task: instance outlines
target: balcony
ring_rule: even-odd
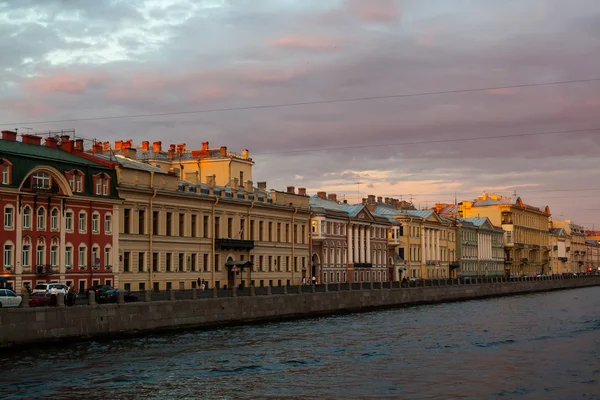
[[[254,241],[252,240],[223,239],[215,239],[215,246],[221,250],[247,251],[253,250],[254,246]]]
[[[514,248],[517,249],[523,249],[525,247],[523,243],[519,243],[515,242],[514,244]]]
[[[508,257],[504,259],[505,263],[512,263],[514,261],[513,258],[509,257]]]
[[[373,264],[371,263],[354,263],[354,268],[372,268],[373,266]]]
[[[567,262],[568,260],[568,258],[566,257],[559,257],[558,259],[562,262]]]
[[[513,222],[512,213],[502,213],[502,217],[501,215],[503,225],[509,224],[513,224]]]
[[[44,276],[51,275],[55,273],[54,268],[50,265],[36,265],[36,267],[35,271],[36,275]]]
[[[521,258],[521,262],[523,263],[527,263],[529,262],[528,258]]]

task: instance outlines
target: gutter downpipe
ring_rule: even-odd
[[[292,241],[291,245],[292,267],[292,286],[294,283],[294,277],[295,269],[297,265],[295,257],[295,239],[296,241],[295,232],[295,216],[298,211],[298,207],[294,207],[294,212],[292,216],[292,222],[291,231],[292,229],[291,237]]]
[[[248,210],[247,215],[247,222],[249,228],[251,226],[250,219],[251,211],[254,206],[255,202],[254,199],[251,203],[251,205]],[[249,273],[249,279],[248,286],[255,286],[253,285],[252,284],[252,278],[251,280],[252,275],[251,274],[254,267],[254,262],[253,264],[250,268]],[[252,250],[248,250],[248,260],[250,260],[250,251]],[[250,238],[252,233],[251,233],[247,236]],[[244,230],[241,232],[245,232],[245,228]],[[244,237],[242,237],[242,240],[244,240]]]
[[[211,287],[215,288],[215,274],[216,266],[214,265],[215,255],[215,221],[215,208],[216,206],[219,202],[219,197],[216,197],[215,202],[212,206],[212,246],[211,263],[213,268],[212,269],[212,285]]]
[[[146,262],[148,266],[149,280],[149,289],[153,291],[153,266],[150,260],[154,259],[153,258],[153,234],[154,230],[153,209],[153,201],[157,194],[157,190],[154,187],[154,172],[151,172],[151,187],[153,190],[153,194],[150,199],[149,206],[149,216],[151,221],[152,221],[149,234],[149,256]]]

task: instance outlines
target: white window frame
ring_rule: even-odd
[[[58,259],[57,254],[58,256],[58,251],[59,247],[56,245],[52,245],[50,251],[50,265],[54,267],[58,265]],[[67,250],[68,249],[65,249],[65,253]]]
[[[102,182],[103,190],[103,195],[106,196],[108,195],[109,187],[109,179],[103,179],[103,184]]]
[[[58,216],[59,214],[58,209],[54,208],[51,211],[50,216],[50,220],[51,230],[58,230]]]
[[[31,207],[27,206],[26,206],[23,211],[23,229],[31,229]]]
[[[80,267],[84,267],[87,265],[85,264],[87,257],[87,247],[83,246],[85,245],[80,245],[78,249],[78,253],[79,257],[78,264]]]
[[[32,186],[33,188],[42,189],[50,189],[51,187],[51,178],[49,174],[45,172],[40,171],[36,172],[32,175]]]
[[[41,245],[37,245],[36,248],[36,265],[43,265],[44,263],[45,250],[45,246]]]
[[[94,267],[99,267],[101,263],[100,252],[100,247],[96,246],[93,246],[92,249],[92,263]],[[97,265],[96,260],[100,260],[98,264]]]
[[[105,230],[104,230],[106,234],[111,234],[112,232],[112,215],[110,214],[106,214],[104,220],[105,227],[104,225]]]
[[[5,243],[3,249],[4,261],[4,266],[7,267],[12,267],[13,265],[13,245],[10,243]]]
[[[37,229],[38,231],[45,230],[46,228],[46,211],[44,207],[39,207],[37,210],[36,215],[37,225]],[[42,211],[40,214],[40,210]]]
[[[112,248],[108,246],[104,248],[104,263],[105,267],[110,266],[112,266],[112,261],[111,263],[112,257]]]
[[[73,247],[69,245],[65,247],[65,266],[67,267],[71,267],[73,264]]]
[[[74,212],[72,211],[67,211],[65,215],[65,230],[68,232],[73,232],[73,224]]]
[[[82,192],[83,190],[83,176],[81,175],[77,175],[75,181],[76,187],[75,191],[78,192]]]
[[[102,193],[102,179],[98,177],[96,180],[96,195],[101,195]]]
[[[100,214],[96,213],[92,214],[92,232],[95,233],[99,233],[100,231]]]
[[[14,229],[14,208],[10,206],[8,206],[4,208],[4,228],[7,229]]]
[[[31,245],[27,244],[26,244],[22,246],[22,266],[25,267],[30,267],[31,263]]]
[[[2,179],[1,183],[5,185],[8,185],[10,181],[10,165],[8,165],[4,163],[1,167],[2,171],[1,177]]]
[[[84,211],[80,211],[78,215],[78,225],[79,231],[80,233],[84,233],[86,232],[87,218],[87,213]]]

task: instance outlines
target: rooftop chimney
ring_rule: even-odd
[[[343,204],[348,204],[348,203],[347,199],[344,199],[343,202]]]
[[[239,184],[239,179],[237,178],[233,178],[231,186],[233,190],[238,190]]]
[[[216,175],[209,175],[207,176],[206,177],[206,181],[207,185],[211,186],[211,187],[215,186]]]
[[[178,156],[181,156],[185,151],[186,144],[177,144],[177,152]]]
[[[75,150],[83,152],[84,150],[84,143],[83,139],[76,139],[75,142]]]
[[[103,144],[100,142],[95,142],[92,149],[93,153],[98,154],[102,154],[103,152]]]
[[[162,152],[162,142],[160,141],[155,141],[157,142],[153,142],[153,151],[154,153],[158,153]]]
[[[380,196],[377,197],[377,202],[380,203],[382,203],[382,197]]]
[[[5,130],[2,131],[2,139],[8,141],[16,141],[17,136],[17,132],[13,131]]]
[[[327,195],[326,196],[326,192],[322,191],[321,191],[317,192],[317,194],[318,198],[322,199],[326,199]]]
[[[142,145],[141,148],[143,152],[145,152],[149,151],[149,141],[142,141]]]
[[[38,145],[38,147],[41,143],[41,137],[36,135],[23,134],[22,137],[22,142],[27,144]]]
[[[126,147],[123,151],[122,150],[123,155],[129,159],[136,160],[137,158],[137,152],[135,148]]]
[[[122,143],[121,147],[121,151],[123,151],[123,152],[127,149],[133,148],[132,147],[132,140],[130,139]]]
[[[73,152],[74,144],[69,135],[62,135],[61,137],[61,141],[60,148],[65,151],[71,153]]]
[[[248,181],[245,182],[245,191],[249,193],[253,193],[254,192],[253,181],[248,180]]]
[[[168,152],[168,158],[169,160],[173,160],[175,152],[175,146],[174,144],[170,144]]]
[[[59,141],[54,137],[47,137],[45,140],[45,146],[49,148],[58,148],[57,142]]]
[[[123,144],[122,140],[116,140],[115,143],[114,150],[117,151],[121,151],[122,149],[122,142]]]
[[[390,197],[389,199],[389,197],[385,197],[384,200],[385,203],[388,204],[389,204]]]
[[[367,203],[367,198],[363,198],[362,200],[362,204],[364,207]]]
[[[109,141],[105,141],[104,143],[103,141],[103,151],[109,151],[111,150],[110,146],[110,142]]]
[[[220,156],[222,157],[226,157],[227,153],[227,147],[225,146],[221,146],[220,149]]]
[[[287,193],[291,194],[295,194],[295,187],[293,186],[287,186]]]
[[[368,199],[367,200],[369,204],[374,203],[375,201],[375,196],[373,195],[368,195]]]
[[[298,195],[305,196],[306,196],[306,188],[298,188]]]
[[[257,182],[257,186],[258,190],[265,191],[267,186],[267,182],[263,181],[261,182]]]
[[[202,150],[208,150],[209,148],[209,142],[207,141],[205,142],[203,142],[202,145]]]
[[[327,196],[329,200],[333,201],[337,201],[337,195],[335,193],[331,193]]]
[[[249,158],[248,156],[249,154],[247,153],[249,153],[247,149],[244,149],[242,152],[242,157],[243,159],[247,159]]]

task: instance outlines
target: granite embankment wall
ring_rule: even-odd
[[[0,309],[0,348],[19,348],[28,344],[76,340],[189,328],[206,328],[225,325],[273,321],[355,311],[407,306],[418,304],[469,300],[480,298],[594,286],[600,286],[600,277],[536,280],[513,282],[499,282],[446,285],[408,288],[388,287],[381,288],[377,282],[374,289],[301,293],[277,295],[226,297],[191,300],[173,300],[69,307]]]

